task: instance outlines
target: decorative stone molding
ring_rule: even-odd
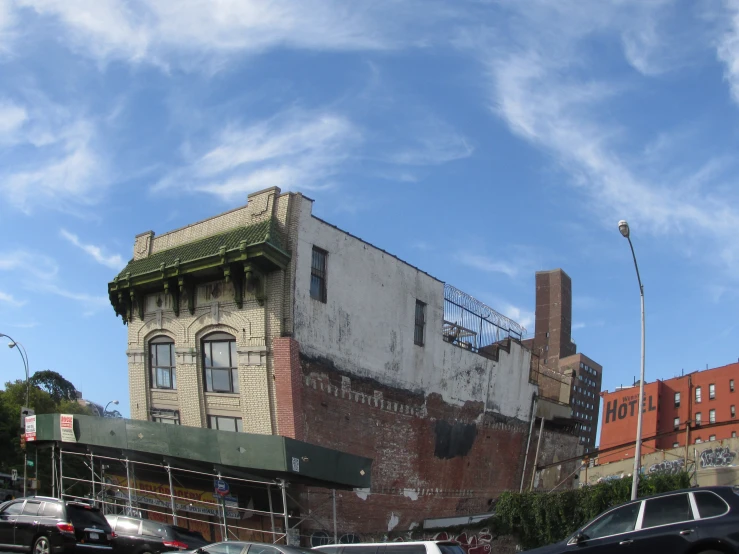
[[[143,364],[145,361],[145,352],[144,348],[129,348],[126,352],[128,358],[129,364]]]
[[[267,362],[267,347],[263,346],[252,346],[238,347],[237,351],[239,358],[239,366],[245,365],[254,366],[265,366]]]
[[[191,347],[183,347],[181,348],[175,348],[176,362],[178,366],[183,365],[196,365],[198,356],[196,349]]]

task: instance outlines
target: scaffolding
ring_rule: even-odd
[[[214,523],[192,516],[198,514],[217,517],[218,540],[223,541],[242,539],[240,532],[262,534],[263,542],[291,544],[290,535],[297,533],[297,527],[308,517],[291,516],[288,510],[288,498],[296,502],[288,493],[289,483],[286,479],[244,478],[215,467],[212,472],[195,470],[175,465],[167,460],[157,463],[131,459],[128,455],[115,456],[70,450],[56,444],[51,444],[52,496],[60,499],[87,502],[99,507],[104,513],[138,517],[162,516],[171,518],[174,525],[184,526],[183,522]],[[186,488],[181,481],[182,477],[189,480],[217,482],[225,480],[244,489],[260,488],[266,493],[269,511],[240,506],[223,495],[215,502],[178,495],[176,487]],[[136,482],[139,473],[164,475],[168,484],[155,491]],[[269,517],[270,529],[248,527],[233,523],[254,515]],[[72,461],[81,462],[90,472],[89,479],[65,474],[65,467]],[[330,493],[334,504],[334,519],[336,511],[336,494],[334,488]],[[111,475],[120,475],[123,481],[111,479]],[[273,494],[279,499],[275,510]]]

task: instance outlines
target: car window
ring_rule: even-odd
[[[41,513],[43,516],[57,518],[61,517],[62,513],[62,506],[58,503],[50,502],[46,502],[42,508]]]
[[[250,545],[248,552],[248,554],[281,554],[279,550],[273,547],[268,545],[258,544],[255,543]]]
[[[23,515],[29,515],[33,516],[38,515],[39,510],[41,507],[41,502],[37,501],[32,501],[28,500],[25,505],[22,512]]]
[[[643,529],[676,523],[694,520],[690,505],[688,493],[683,494],[673,495],[647,500],[646,501],[642,526]]]
[[[374,545],[361,546],[345,545],[344,547],[343,554],[374,554],[377,552],[378,546]]]
[[[23,508],[23,501],[12,503],[6,506],[1,515],[16,515],[21,513]]]
[[[67,504],[67,512],[72,524],[77,528],[98,527],[106,530],[110,528],[109,524],[100,511],[96,509],[72,504]]]
[[[641,503],[637,502],[613,510],[597,520],[584,529],[583,533],[587,539],[596,539],[608,536],[629,532],[634,530]]]
[[[173,527],[175,541],[176,539],[187,544],[190,549],[200,546],[203,546],[209,544],[209,540],[208,542],[199,531],[194,531],[179,527]]]
[[[208,546],[203,549],[210,554],[240,554],[245,546],[245,543],[229,541],[230,542],[225,542],[213,544]]]
[[[135,520],[121,517],[119,517],[115,527],[115,531],[120,534],[137,535],[139,531],[139,528],[141,523],[139,520]]]
[[[323,546],[319,549],[321,553],[322,552],[330,554],[334,554],[339,551],[342,547],[340,546],[329,546],[323,547]]]
[[[144,520],[141,524],[141,535],[153,536],[162,538],[166,538],[167,534],[166,526],[164,523],[153,521],[148,520]]]
[[[438,543],[437,545],[440,550],[442,554],[465,554],[465,552],[459,544],[445,543]]]
[[[728,507],[725,501],[724,501],[714,493],[706,491],[692,493],[695,494],[694,495],[700,518],[707,518],[722,515],[728,511]]]
[[[426,554],[426,549],[425,545],[421,544],[412,544],[392,543],[388,543],[385,548],[384,551],[385,554]]]

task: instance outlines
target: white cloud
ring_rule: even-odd
[[[25,301],[21,301],[16,299],[13,295],[0,291],[0,302],[4,302],[13,306],[19,307],[25,304]]]
[[[505,302],[496,304],[497,308],[502,314],[523,326],[528,332],[532,331],[535,320],[535,315],[533,312]]]
[[[17,250],[9,252],[0,253],[0,271],[17,271],[35,279],[46,280],[55,278],[58,273],[58,267],[55,261],[47,256],[41,254]]]
[[[389,157],[390,161],[395,164],[416,166],[425,165],[438,165],[452,161],[469,157],[474,152],[474,148],[469,139],[455,131],[451,126],[435,118],[428,117],[423,121],[410,125],[410,136],[402,140],[409,143],[408,146],[399,145],[398,150]]]
[[[464,265],[483,271],[493,273],[502,273],[514,279],[519,273],[519,268],[509,262],[477,254],[466,252],[468,253],[462,253],[457,256],[457,260]]]
[[[268,120],[245,126],[232,125],[218,136],[203,154],[191,156],[183,167],[172,172],[155,186],[154,191],[171,189],[206,192],[228,199],[243,199],[245,194],[270,186],[277,186],[294,189],[313,190],[331,186],[333,176],[337,174],[357,143],[361,140],[361,134],[349,120],[340,115],[329,112],[307,112],[300,110],[288,110]]]
[[[47,101],[42,95],[30,91],[26,105],[20,105],[0,98],[0,144],[5,147],[1,153],[4,161],[0,166],[0,191],[10,204],[23,211],[30,212],[36,207],[43,206],[67,211],[74,205],[89,205],[98,200],[107,183],[105,168],[97,149],[99,142],[95,126],[91,120],[72,113],[67,109]]]
[[[6,100],[0,99],[0,145],[10,143],[16,142],[17,138],[17,134],[19,130],[27,120],[28,114],[24,108]]]
[[[118,59],[134,62],[144,61],[166,66],[171,57],[187,64],[233,53],[257,53],[270,49],[288,47],[317,50],[379,50],[392,48],[408,40],[401,31],[404,22],[418,24],[430,19],[434,9],[419,11],[412,5],[401,5],[385,0],[359,5],[338,0],[275,0],[268,2],[256,0],[185,0],[178,2],[163,2],[152,0],[20,0],[21,5],[33,9],[35,13],[60,24],[60,36],[75,49],[103,62]]]
[[[733,0],[725,2],[729,12],[726,17],[729,23],[728,27],[717,42],[717,54],[719,58],[725,65],[725,70],[724,75],[729,84],[731,94],[735,102],[739,104],[739,1]]]
[[[77,235],[71,233],[64,229],[60,229],[60,234],[62,237],[88,254],[97,262],[113,269],[119,270],[126,264],[121,256],[117,254],[106,255],[101,247],[90,244],[86,244],[80,241]]]
[[[615,5],[583,8],[581,3],[564,1],[554,3],[536,2],[537,9],[513,3],[508,6],[517,11],[510,21],[516,22],[504,38],[516,37],[510,42],[499,40],[494,33],[468,41],[464,46],[474,47],[488,69],[492,110],[517,136],[548,153],[569,176],[571,184],[602,221],[615,222],[624,217],[640,232],[679,235],[688,240],[710,238],[724,260],[739,264],[739,252],[728,239],[739,231],[739,215],[725,189],[720,195],[711,193],[709,185],[715,185],[718,178],[728,173],[713,160],[699,160],[684,156],[673,157],[670,164],[643,164],[640,156],[644,140],[637,141],[623,120],[611,116],[610,101],[623,99],[634,87],[618,80],[594,77],[599,72],[587,71],[600,62],[590,58],[588,47],[596,34],[631,36],[644,24],[642,20],[652,18],[667,4],[624,1]],[[644,31],[651,41],[658,44],[661,39]]]
[[[98,296],[85,293],[79,293],[71,291],[52,283],[40,283],[36,288],[41,291],[74,301],[80,304],[85,311],[85,315],[89,315],[109,305],[109,299],[104,296]]]

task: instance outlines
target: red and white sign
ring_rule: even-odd
[[[25,441],[36,441],[36,415],[25,416]]]
[[[61,442],[77,442],[74,432],[74,419],[73,415],[60,414],[60,420]]]

